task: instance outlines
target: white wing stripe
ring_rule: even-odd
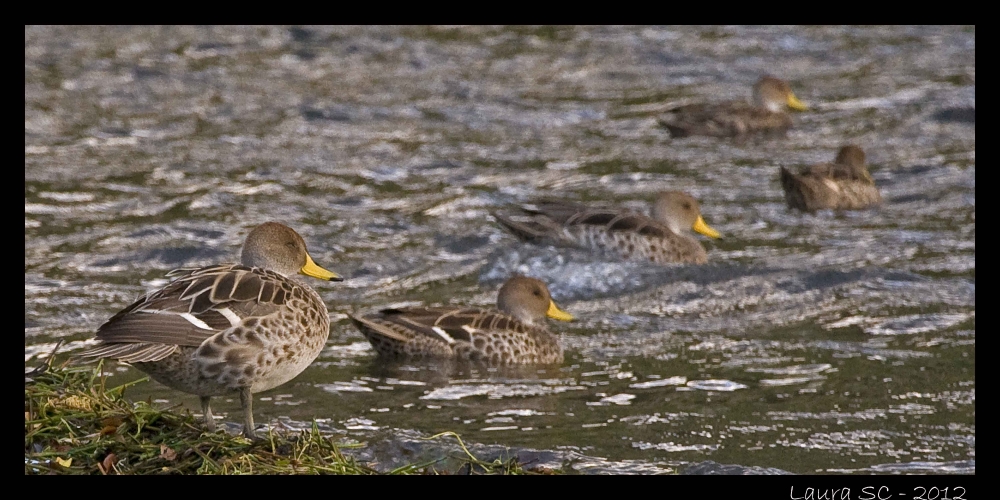
[[[144,309],[146,310],[138,310],[138,312],[157,314],[163,314],[178,315],[198,328],[212,331],[216,331],[206,323],[193,315],[187,312],[180,313],[171,311]]]
[[[216,311],[223,315],[230,322],[233,327],[239,326],[242,322],[242,319],[238,315],[228,308],[222,308],[220,309],[216,309]]]
[[[440,336],[448,345],[452,345],[456,343],[456,342],[446,331],[439,327],[435,326],[431,327],[431,329]]]

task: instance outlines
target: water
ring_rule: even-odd
[[[249,228],[268,219],[285,222],[303,234],[317,263],[348,278],[342,283],[313,282],[331,309],[331,340],[315,363],[291,383],[255,397],[256,421],[295,428],[317,422],[325,431],[368,444],[358,455],[385,468],[454,449],[453,438],[421,439],[451,430],[478,452],[515,454],[534,463],[589,472],[663,472],[736,466],[741,471],[812,473],[975,473],[975,28],[966,27],[637,27],[82,28],[25,27],[25,366],[64,339],[66,353],[83,349],[101,323],[146,291],[162,286],[170,269],[233,260]],[[568,353],[561,367],[493,369],[379,361],[345,314],[404,304],[491,306],[500,283],[514,271],[540,277],[577,322],[554,324]],[[684,189],[700,200],[705,220],[726,238],[707,242],[709,265],[659,267],[597,259],[581,251],[520,244],[491,221],[489,211],[551,195],[643,208],[660,189]],[[736,142],[706,138],[671,139],[655,118],[674,101],[740,99],[764,72],[784,77],[811,110],[795,114],[796,126],[786,139]],[[886,202],[877,210],[807,215],[785,209],[777,168],[829,161],[846,142],[861,144]],[[198,399],[151,382],[137,386],[129,396],[198,411]],[[239,398],[220,398],[214,409],[238,426]],[[113,366],[114,382],[139,378],[137,371]]]

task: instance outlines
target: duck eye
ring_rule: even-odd
[[[690,210],[691,208],[691,204],[688,202],[686,202],[682,205],[685,210]]]
[[[541,291],[539,289],[535,289],[533,292],[534,295],[537,296],[541,297],[542,295]]]
[[[294,242],[290,241],[288,242],[286,242],[285,246],[291,249],[295,249],[296,248],[296,244]]]

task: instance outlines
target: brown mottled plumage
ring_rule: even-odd
[[[326,280],[341,281],[339,276],[316,265],[308,254],[304,240],[293,229],[271,221],[255,228],[247,237],[242,249],[241,264],[223,264],[194,269],[179,269],[167,275],[177,277],[164,287],[144,296],[108,320],[97,331],[97,345],[78,355],[80,359],[112,358],[132,365],[169,387],[200,396],[207,427],[214,431],[215,425],[210,406],[210,397],[238,392],[244,414],[244,435],[255,438],[252,410],[252,394],[282,385],[301,373],[319,354],[329,337],[329,316],[324,302],[312,288],[289,277],[298,273]]]
[[[881,203],[882,199],[880,193],[867,169],[864,152],[859,146],[848,145],[841,148],[834,163],[824,163],[803,168],[798,173],[794,173],[784,167],[780,167],[780,178],[788,207],[810,212],[821,209],[845,210],[866,208]]]
[[[792,118],[785,112],[786,107],[797,110],[806,110],[807,106],[797,99],[787,82],[771,76],[764,76],[753,86],[753,98],[751,104],[737,101],[713,104],[702,103],[682,106],[669,110],[658,120],[660,124],[670,130],[671,136],[675,138],[697,135],[740,138],[753,134],[784,135],[793,124]]]
[[[534,204],[534,208],[522,207],[519,214],[493,214],[497,221],[512,233],[523,240],[574,246],[609,252],[625,259],[664,263],[707,263],[707,255],[702,245],[689,233],[692,229],[709,237],[718,238],[719,233],[707,225],[701,216],[698,201],[688,194],[677,190],[659,193],[652,209],[652,217],[620,208],[592,207],[563,201],[545,201]]]
[[[507,281],[498,293],[498,311],[475,308],[429,307],[386,309],[367,316],[349,316],[381,356],[390,357],[451,359],[480,362],[494,365],[559,363],[563,360],[563,353],[557,337],[546,329],[544,322],[546,316],[565,321],[571,320],[572,316],[558,308],[553,301],[545,284],[537,279],[517,275]]]

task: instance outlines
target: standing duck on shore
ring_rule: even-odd
[[[206,426],[211,431],[216,429],[210,404],[211,397],[239,393],[244,419],[243,435],[256,440],[252,410],[252,394],[282,385],[298,375],[319,355],[329,336],[329,318],[327,309],[318,292],[291,276],[301,274],[328,281],[342,281],[341,277],[315,264],[302,237],[291,228],[274,221],[255,227],[243,244],[240,264],[222,264],[193,269],[180,269],[170,273],[175,279],[161,289],[148,293],[101,325],[96,333],[98,344],[77,356],[82,360],[109,358],[130,364],[164,385],[200,397]]]

